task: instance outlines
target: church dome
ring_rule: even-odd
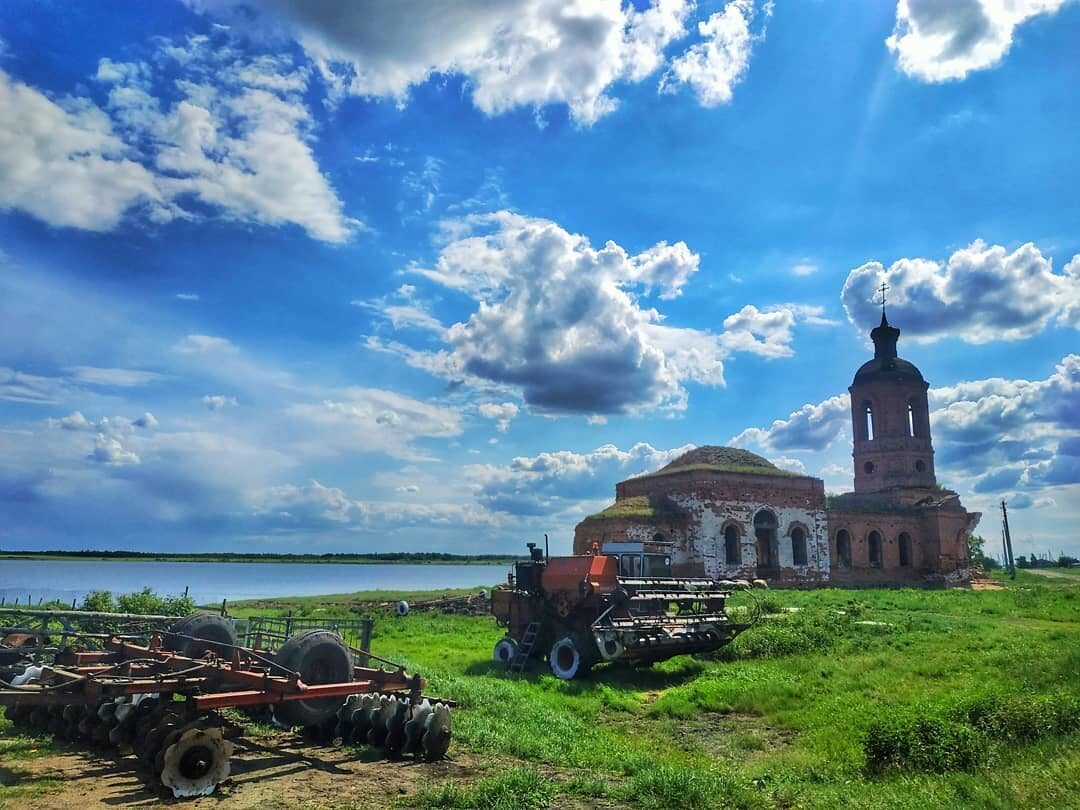
[[[691,469],[702,469],[720,472],[751,473],[771,475],[791,475],[786,471],[778,468],[768,460],[756,454],[739,448],[716,446],[701,446],[690,451],[677,458],[653,474],[659,475]]]
[[[856,373],[853,384],[863,382],[884,375],[907,377],[923,382],[923,377],[915,365],[898,357],[896,347],[901,330],[891,325],[887,320],[883,307],[882,317],[880,325],[871,331],[870,335],[875,347],[875,357],[862,365]]]

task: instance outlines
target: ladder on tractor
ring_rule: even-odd
[[[510,663],[509,669],[511,672],[522,673],[528,661],[540,630],[541,622],[531,622],[527,627],[517,648],[514,656]]]

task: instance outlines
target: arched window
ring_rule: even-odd
[[[873,409],[871,403],[868,401],[863,403],[863,412],[865,424],[865,436],[867,440],[874,440],[874,424]]]
[[[909,535],[905,532],[900,534],[898,538],[899,560],[900,567],[908,567],[912,565],[911,554],[911,540]]]
[[[665,537],[663,533],[657,532],[653,537],[653,542],[661,543],[665,541]]]
[[[836,551],[837,563],[842,567],[846,568],[851,566],[851,545],[849,532],[845,529],[841,529],[836,534]]]
[[[914,411],[913,405],[910,401],[907,406],[907,417],[908,437],[914,437],[917,435]]]
[[[876,531],[871,531],[868,536],[869,563],[873,567],[882,567],[882,542],[881,535]]]
[[[778,568],[777,530],[778,524],[775,514],[768,510],[761,510],[755,515],[753,523],[755,532],[757,559],[757,566],[763,574],[773,571]]]
[[[730,524],[725,530],[724,534],[725,540],[725,561],[727,565],[732,566],[741,565],[741,552],[739,532],[736,526]]]
[[[792,550],[793,564],[796,566],[803,566],[807,565],[807,543],[804,530],[800,527],[794,527],[791,532]]]

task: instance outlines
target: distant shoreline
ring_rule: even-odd
[[[0,560],[77,561],[148,562],[323,564],[356,564],[379,565],[395,564],[426,565],[510,565],[526,558],[522,557],[491,555],[459,555],[439,553],[422,553],[320,554],[201,553],[182,553],[115,551],[70,551],[49,550],[45,551],[0,551]]]

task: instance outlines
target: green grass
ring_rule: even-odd
[[[468,755],[484,771],[478,780],[431,783],[398,801],[403,806],[466,808],[536,807],[769,808],[1080,807],[1080,583],[1022,573],[1002,590],[857,590],[771,591],[755,594],[777,618],[765,619],[722,651],[703,658],[680,657],[644,670],[602,665],[582,681],[559,682],[539,663],[523,676],[508,676],[491,664],[491,648],[503,633],[490,618],[415,612],[404,618],[378,614],[372,651],[421,672],[428,680],[427,692],[455,699],[453,754]],[[331,614],[371,610],[367,594],[261,603],[258,609]]]

